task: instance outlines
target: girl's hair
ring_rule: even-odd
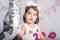
[[[39,12],[36,6],[27,6],[25,9],[25,14],[24,12],[23,19],[24,23],[26,23],[26,17],[25,19],[26,14],[31,7],[32,9],[37,11],[37,17],[35,22],[33,23],[37,24],[39,21],[39,15],[38,17],[39,13]]]

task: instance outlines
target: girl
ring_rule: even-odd
[[[21,26],[21,33],[20,31],[18,35],[19,39],[20,40],[21,40],[22,37],[22,40],[46,40],[46,39],[42,34],[38,25],[37,24],[39,21],[39,15],[38,17],[39,13],[38,10],[36,6],[27,6],[25,10],[25,14],[23,16],[24,25]]]

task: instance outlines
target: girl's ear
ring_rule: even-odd
[[[26,17],[26,13],[25,12],[24,17]]]
[[[26,18],[26,13],[24,13],[23,17]]]

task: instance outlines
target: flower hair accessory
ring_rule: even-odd
[[[36,3],[30,0],[27,0],[26,5],[27,6],[36,6],[38,9],[39,11],[42,7],[42,4],[40,3]]]

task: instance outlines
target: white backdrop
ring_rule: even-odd
[[[60,0],[37,0],[37,1],[42,3],[43,4],[43,8],[42,6],[41,10],[39,10],[40,14],[40,20],[38,25],[40,26],[41,30],[41,31],[46,33],[46,37],[48,38],[49,33],[52,32],[56,32],[57,36],[56,34],[56,40],[59,40],[60,38],[60,30],[59,32],[60,28],[60,17],[59,19],[60,15]],[[9,0],[0,0],[0,33],[3,29],[3,20],[7,12],[9,7],[8,8],[9,2]],[[23,24],[23,22],[22,18],[24,13],[25,8],[26,4],[25,6],[26,1],[24,0],[20,0],[21,5],[18,7],[21,7],[21,10],[20,17],[21,15],[20,19],[20,23]]]

